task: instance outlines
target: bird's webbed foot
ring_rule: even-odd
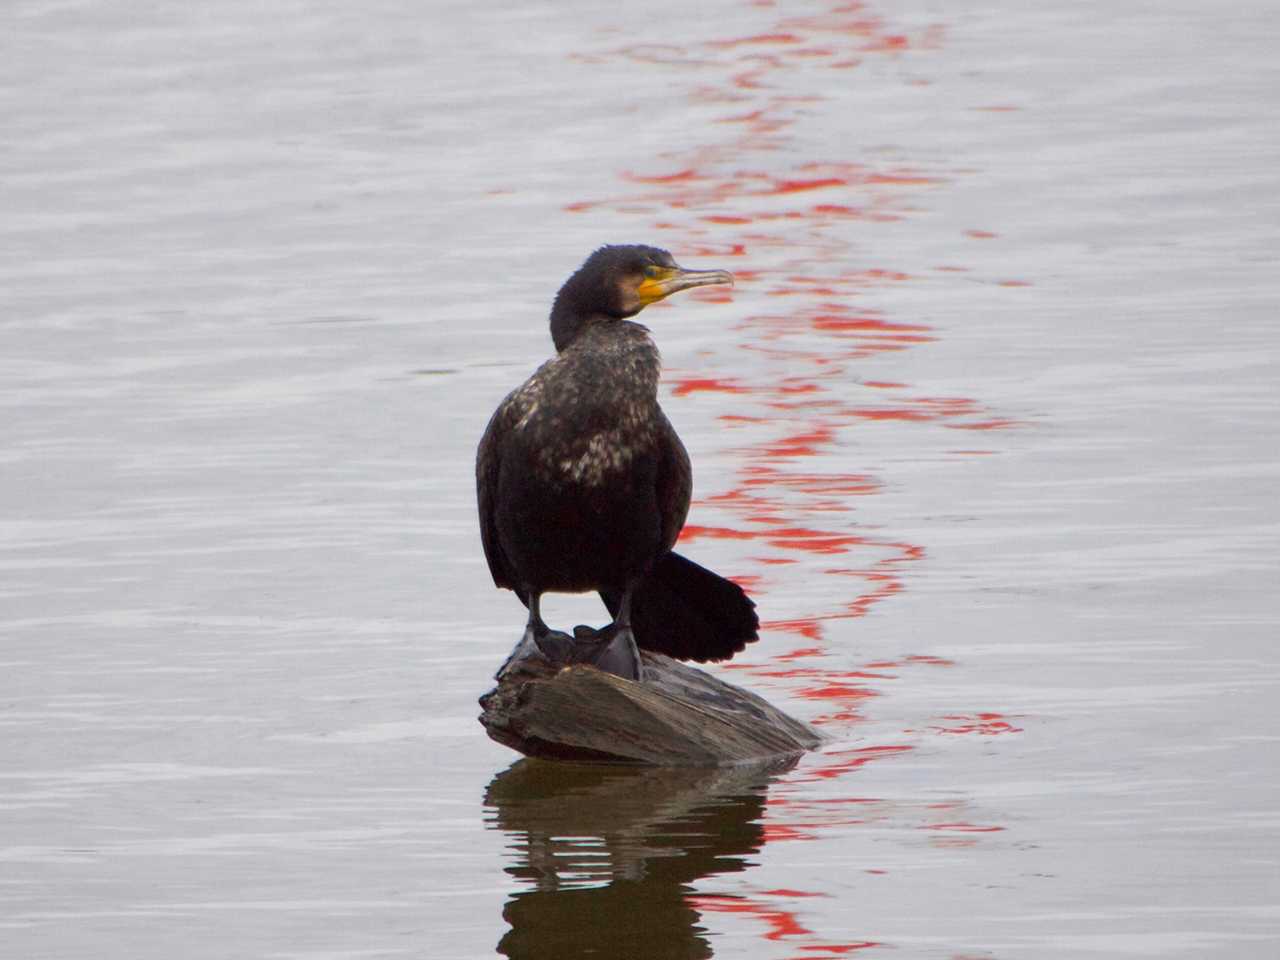
[[[549,659],[547,655],[542,648],[540,641],[546,638],[550,634],[548,629],[543,623],[540,630],[533,624],[528,624],[521,638],[495,675],[495,679],[500,680],[510,672],[518,668],[520,664],[529,661],[545,661]]]
[[[553,633],[541,617],[540,608],[541,593],[536,590],[527,588],[522,596],[528,606],[528,616],[524,633],[521,639],[495,675],[495,679],[502,680],[504,676],[518,669],[521,664],[531,661],[540,663],[555,662],[558,658],[556,639],[565,635]]]
[[[639,681],[643,679],[643,667],[633,633],[629,626],[619,626],[615,623],[600,630],[584,660],[599,669],[631,681]]]
[[[540,616],[540,595],[530,589],[526,594],[529,614],[523,636],[495,675],[497,681],[519,674],[527,667],[530,674],[544,674],[548,667],[557,669],[575,664],[589,664],[601,670],[632,681],[640,681],[644,674],[638,648],[629,621],[630,590],[625,596],[619,617],[610,625],[598,631],[581,626],[575,629],[573,636],[549,628]]]

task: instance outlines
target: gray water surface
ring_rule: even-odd
[[[13,1],[0,34],[0,957],[318,958],[531,956],[1017,958],[1272,958],[1280,948],[1280,497],[1280,142],[1275,5],[1142,4],[647,4],[643,13],[585,3],[158,3]],[[471,457],[490,411],[550,350],[545,314],[557,285],[600,242],[656,242],[691,266],[733,269],[738,286],[645,312],[668,364],[663,403],[694,458],[696,497],[683,550],[749,585],[768,627],[759,643],[722,672],[830,733],[830,746],[789,770],[639,773],[526,765],[482,735],[475,702],[518,634],[524,610],[488,580],[474,518]],[[556,598],[551,622],[603,621],[595,602]]]

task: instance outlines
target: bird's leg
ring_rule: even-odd
[[[527,659],[547,659],[539,644],[539,639],[547,637],[550,631],[540,615],[540,593],[533,590],[526,590],[528,610],[528,616],[523,636],[507,659],[495,675],[495,679],[500,679],[521,661]]]
[[[639,652],[631,627],[631,607],[633,595],[639,580],[635,579],[628,583],[623,592],[614,622],[607,628],[608,638],[603,647],[592,658],[592,663],[598,668],[630,680],[637,681],[643,676]]]
[[[549,628],[542,619],[540,612],[540,592],[529,590],[528,595],[528,616],[526,626],[526,635],[532,634],[535,638],[544,636],[549,632]]]

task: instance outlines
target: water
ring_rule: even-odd
[[[12,2],[0,40],[0,279],[0,726],[0,954],[7,958],[575,956],[602,942],[614,957],[1273,957],[1280,944],[1278,513],[1280,338],[1275,325],[1280,171],[1274,5],[1123,4],[877,5],[649,4],[641,16],[585,4],[248,3]],[[824,727],[832,744],[789,770],[673,773],[538,768],[483,738],[474,704],[523,622],[518,601],[491,589],[478,544],[470,476],[474,444],[498,399],[548,353],[544,314],[555,287],[594,245],[608,240],[663,243],[690,266],[732,268],[740,281],[645,313],[667,358],[665,405],[695,459],[689,554],[749,584],[770,629],[726,675]],[[589,601],[550,603],[553,624],[601,619]]]

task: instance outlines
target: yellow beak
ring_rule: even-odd
[[[733,284],[733,278],[729,272],[722,270],[709,270],[695,271],[674,267],[664,269],[655,276],[646,278],[638,287],[638,294],[644,306],[659,301],[679,291],[700,286],[725,283]]]

